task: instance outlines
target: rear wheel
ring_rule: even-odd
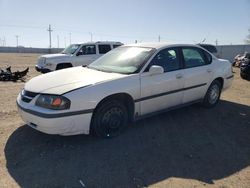
[[[91,125],[91,133],[95,135],[100,137],[109,138],[117,136],[127,127],[128,121],[128,112],[126,107],[124,104],[117,100],[110,100],[112,101],[107,101],[102,104],[98,107],[97,108],[94,114]]]
[[[215,82],[214,80],[208,89],[207,92],[203,101],[203,105],[206,107],[211,108],[209,107],[214,107],[218,102],[220,98],[221,90],[222,86],[220,82],[217,80],[215,80]]]

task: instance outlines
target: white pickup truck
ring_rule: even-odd
[[[43,55],[38,58],[38,61],[36,67],[35,67],[38,72],[45,73],[53,71],[71,67],[84,65],[88,65],[109,51],[113,49],[122,45],[124,44],[120,42],[112,42],[106,41],[108,42],[94,42],[79,44],[73,44],[64,49],[61,53],[55,54],[51,54]]]

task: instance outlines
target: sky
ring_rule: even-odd
[[[58,47],[63,48],[71,43],[79,43],[91,41],[91,35],[93,41],[119,41],[126,44],[136,42],[157,42],[160,35],[160,41],[171,43],[198,43],[204,41],[207,43],[216,44],[216,40],[219,45],[226,44],[243,44],[250,28],[250,0],[122,0],[43,0],[0,0],[0,45],[12,46],[16,46],[18,41],[18,45],[28,47],[49,47],[49,33],[47,30],[50,23],[52,30],[52,47]]]

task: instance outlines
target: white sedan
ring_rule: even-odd
[[[207,107],[213,107],[218,103],[221,92],[228,88],[232,83],[233,77],[231,63],[226,60],[218,59],[206,50],[196,45],[173,45],[158,43],[151,44],[135,44],[122,46],[111,51],[86,67],[76,67],[62,70],[35,77],[25,84],[24,88],[17,97],[17,105],[22,119],[31,127],[44,133],[66,135],[87,134],[92,133],[98,136],[105,137],[113,137],[118,135],[133,121],[157,113],[162,112],[194,103],[200,102]]]

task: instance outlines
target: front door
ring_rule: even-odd
[[[94,45],[83,45],[80,50],[76,53],[76,56],[71,57],[73,58],[72,60],[73,66],[76,66],[87,65],[91,63],[99,57],[99,55],[97,55],[96,45],[92,44]]]
[[[145,71],[141,75],[141,98],[136,102],[140,102],[141,111],[141,115],[144,115],[153,112],[162,110],[182,103],[183,93],[183,84],[184,86],[183,77],[183,71],[181,68],[180,59],[178,55],[178,48],[168,48],[162,50],[158,53],[156,55],[149,64]],[[154,65],[162,66],[164,70],[164,74],[152,75],[149,72],[149,68]]]

